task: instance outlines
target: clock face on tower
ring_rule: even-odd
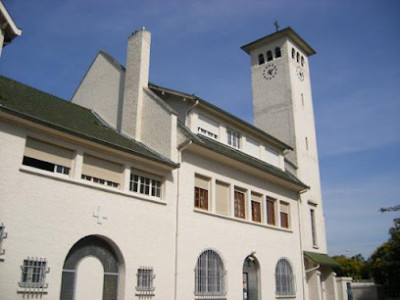
[[[303,70],[299,65],[296,69],[296,73],[299,79],[302,81],[304,80],[304,72]]]
[[[275,76],[277,73],[277,66],[272,63],[270,63],[266,65],[263,71],[263,76],[266,80],[270,80],[275,77]]]

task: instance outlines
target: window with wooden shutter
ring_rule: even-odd
[[[216,213],[221,214],[227,216],[229,216],[231,211],[230,198],[230,185],[219,181],[216,181],[216,200],[215,198],[216,204]]]
[[[251,196],[251,203],[252,221],[257,222],[262,222],[262,196],[258,194],[252,193]]]
[[[234,211],[235,217],[245,219],[245,194],[244,192],[240,190],[235,188],[234,195]]]
[[[194,204],[195,208],[204,209],[204,210],[208,210],[209,200],[209,179],[205,177],[199,175],[195,175],[194,199]]]
[[[272,198],[268,197],[267,198],[267,224],[272,225],[276,225],[275,214],[275,206],[276,200]]]
[[[114,187],[119,187],[121,182],[122,174],[122,165],[106,160],[100,158],[85,154],[83,159],[82,172],[81,178],[85,180],[90,181],[95,183],[109,186]]]
[[[284,228],[289,228],[289,204],[287,203],[281,202],[280,205],[280,219],[281,227]]]
[[[45,142],[27,137],[23,160],[23,165],[24,165],[51,172],[69,175],[73,157],[73,151],[68,149]]]

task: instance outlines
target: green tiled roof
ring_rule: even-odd
[[[152,160],[171,166],[178,167],[175,163],[142,144],[121,134],[103,122],[90,110],[57,97],[43,92],[0,75],[0,110],[62,131],[84,138],[124,151]]]
[[[179,127],[181,128],[184,135],[190,140],[194,143],[209,149],[223,155],[270,174],[287,181],[297,185],[303,189],[309,188],[296,177],[288,172],[283,171],[283,170],[265,162],[249,155],[243,152],[228,146],[217,141],[200,134],[196,134],[192,133],[190,129],[180,122],[178,122]]]
[[[321,265],[331,266],[332,267],[339,266],[339,265],[334,259],[330,257],[326,254],[323,254],[314,252],[304,251],[304,255],[315,263]]]

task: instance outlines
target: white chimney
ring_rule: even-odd
[[[124,92],[123,98],[122,113],[121,132],[140,141],[141,131],[141,119],[144,88],[148,86],[149,74],[150,51],[151,37],[151,33],[143,27],[142,29],[133,33],[128,40],[125,77]]]

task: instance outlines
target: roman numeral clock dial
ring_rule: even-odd
[[[273,79],[276,76],[277,72],[277,66],[272,63],[270,63],[266,65],[263,71],[263,75],[264,79],[269,80]]]

